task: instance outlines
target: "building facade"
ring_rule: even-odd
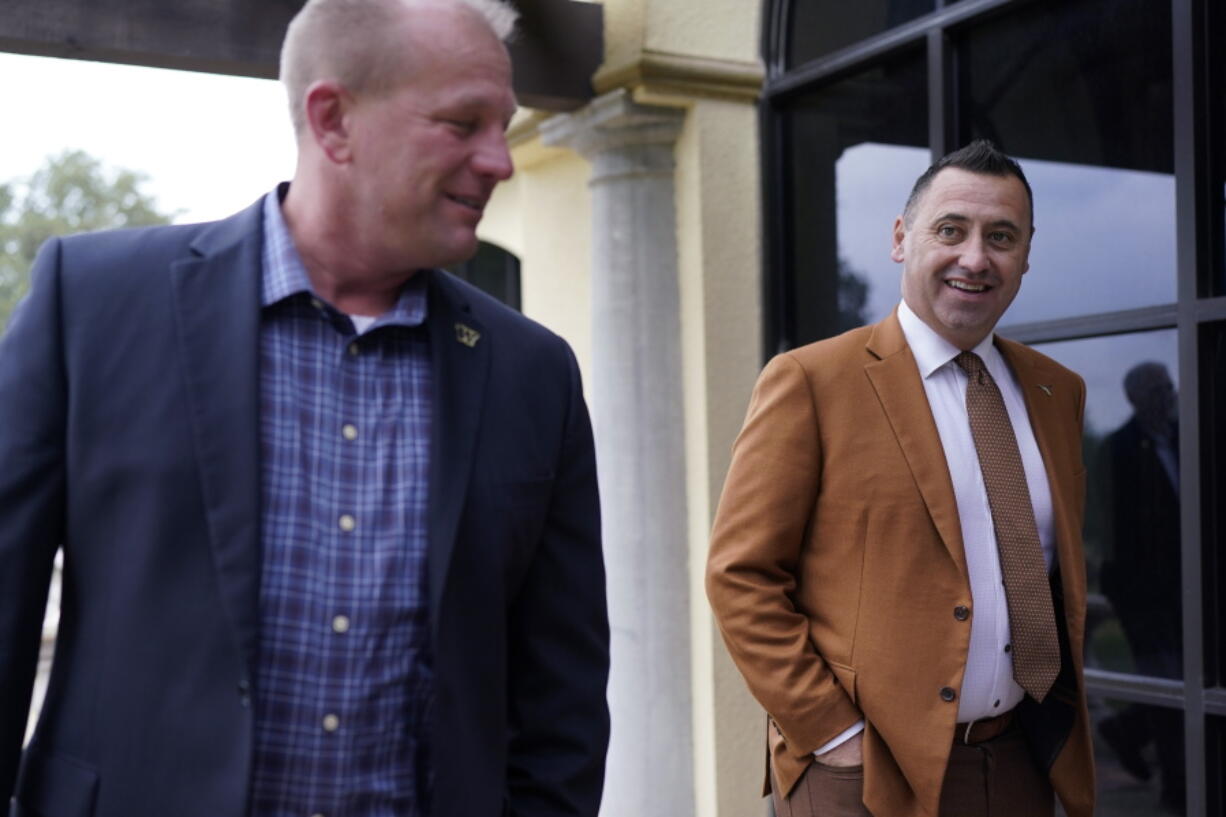
[[[757,373],[771,354],[880,318],[897,302],[899,269],[889,262],[889,228],[917,174],[934,158],[976,137],[988,136],[1021,160],[1035,190],[1037,228],[1030,272],[1001,333],[1033,344],[1084,375],[1089,388],[1085,452],[1090,495],[1086,537],[1091,590],[1087,672],[1099,765],[1100,815],[1226,815],[1226,206],[1226,7],[1210,0],[603,0],[603,53],[589,102],[563,113],[523,109],[510,130],[517,175],[497,190],[482,226],[483,241],[511,254],[520,308],[570,340],[582,362],[599,450],[613,640],[613,729],[604,812],[609,817],[752,817],[769,811],[761,793],[765,720],[724,650],[701,588],[708,533],[730,455]],[[266,68],[281,34],[270,22],[258,63]],[[151,61],[102,48],[96,57]]]
[[[1211,0],[877,0],[766,0],[761,5],[707,0],[605,0],[605,61],[594,77],[597,98],[575,113],[523,116],[513,129],[517,175],[496,197],[483,229],[522,259],[524,309],[571,339],[583,358],[601,458],[613,628],[613,738],[605,814],[761,815],[763,714],[747,695],[710,621],[700,583],[707,535],[728,459],[758,369],[770,355],[881,318],[898,302],[899,268],[889,261],[889,229],[914,180],[932,159],[977,137],[990,137],[1022,162],[1034,189],[1037,227],[1029,275],[1000,333],[1027,342],[1083,374],[1089,386],[1085,451],[1089,491],[1086,537],[1090,584],[1087,661],[1102,815],[1222,815],[1226,765],[1226,555],[1222,490],[1226,459],[1226,263],[1223,249],[1226,148],[1223,9]]]

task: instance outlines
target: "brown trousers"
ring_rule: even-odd
[[[1053,817],[1054,796],[1049,782],[1032,761],[1021,732],[1014,725],[1004,733],[985,741],[967,744],[955,739],[944,779],[940,801],[939,817]],[[813,762],[789,795],[782,799],[776,787],[773,796],[776,815],[780,817],[893,817],[889,815],[872,815],[862,804],[863,766],[836,768]]]

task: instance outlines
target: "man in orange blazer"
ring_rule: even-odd
[[[1054,793],[1070,817],[1089,817],[1093,809],[1093,765],[1082,671],[1086,577],[1081,543],[1085,474],[1079,448],[1086,387],[1080,377],[1039,353],[994,335],[994,327],[1019,290],[1033,234],[1033,197],[1019,165],[982,140],[946,156],[921,175],[893,229],[892,259],[902,264],[902,303],[885,321],[779,355],[767,365],[756,386],[716,515],[707,576],[709,597],[730,652],[768,716],[769,788],[779,815],[872,815],[876,817],[1045,817],[1054,811]],[[994,423],[984,426],[968,402],[970,381],[996,391]],[[1023,551],[1033,580],[1024,594],[1016,583]],[[1023,525],[1001,522],[1008,504],[1022,507]],[[1012,449],[1009,483],[995,455]]]

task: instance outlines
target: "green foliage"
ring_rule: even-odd
[[[12,309],[27,290],[29,271],[39,247],[50,237],[86,231],[129,226],[168,224],[174,216],[159,211],[153,198],[140,189],[146,180],[145,174],[123,169],[108,171],[99,160],[80,150],[72,150],[51,158],[28,179],[18,179],[0,185],[0,329],[4,326]]]

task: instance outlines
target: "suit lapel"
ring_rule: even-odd
[[[188,413],[194,438],[208,530],[223,603],[249,670],[253,668],[257,647],[260,562],[259,535],[260,519],[258,341],[262,235],[259,203],[245,211],[204,231],[192,245],[192,255],[172,265],[171,273],[181,364],[188,391]]]
[[[432,625],[437,633],[440,605],[454,547],[460,515],[463,508],[473,464],[473,454],[481,416],[488,374],[491,343],[482,324],[476,320],[462,291],[442,271],[432,270],[428,320],[434,393],[430,460],[428,561]]]
[[[866,365],[865,369],[906,460],[932,520],[948,551],[963,576],[967,575],[960,520],[945,455],[917,367],[895,312],[875,326],[866,347],[876,360]]]

